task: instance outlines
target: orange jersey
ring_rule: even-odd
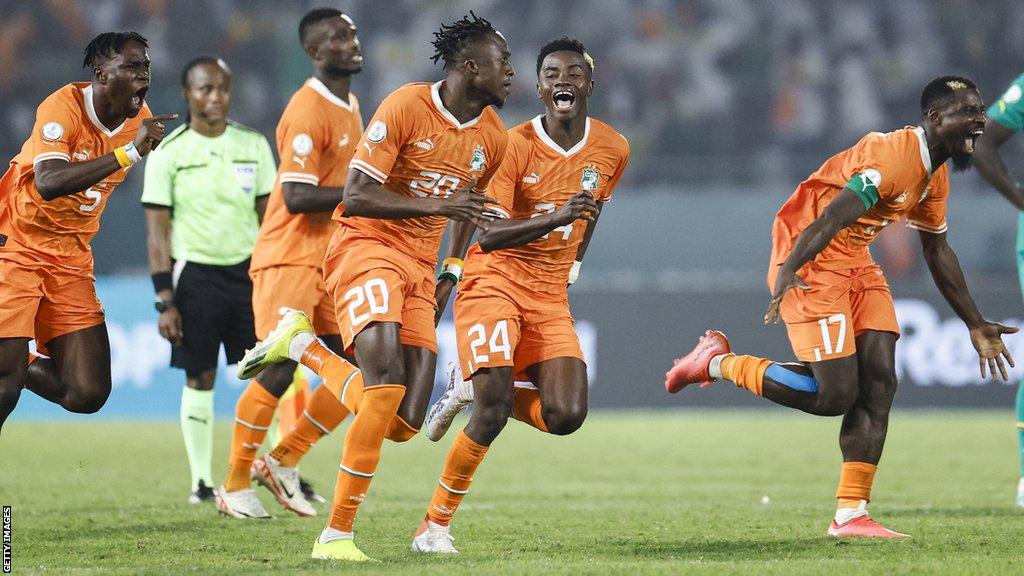
[[[555,211],[581,190],[590,190],[598,202],[608,202],[629,161],[629,145],[625,138],[603,122],[588,117],[583,139],[569,151],[564,150],[546,134],[539,116],[509,130],[509,143],[505,157],[491,184],[491,192],[513,219],[526,219]],[[483,253],[477,244],[470,249],[466,271],[467,275],[496,272],[523,286],[539,292],[556,294],[565,292],[569,271],[588,227],[585,221],[577,220],[523,246]]]
[[[111,131],[98,120],[93,104],[91,82],[68,84],[46,98],[37,109],[35,124],[31,135],[0,181],[0,235],[6,236],[4,251],[29,253],[35,258],[91,273],[92,265],[91,240],[99,229],[101,215],[111,191],[124,180],[129,168],[118,170],[99,183],[85,190],[48,201],[41,197],[34,184],[34,165],[38,162],[55,159],[76,162],[96,159],[132,141],[143,120],[152,116],[147,105],[137,115]]]
[[[870,265],[872,261],[868,246],[885,226],[904,217],[910,226],[938,234],[947,230],[946,213],[949,190],[947,165],[932,168],[923,128],[908,127],[888,133],[869,133],[851,148],[834,156],[799,186],[777,213],[773,227],[772,267],[780,265],[788,256],[801,232],[823,212],[825,208],[845,186],[851,187],[869,208],[856,222],[840,231],[814,261],[820,268],[834,270],[847,269]]]
[[[251,271],[282,264],[322,267],[325,252],[333,230],[330,212],[291,214],[285,206],[282,187],[287,181],[327,187],[344,187],[347,178],[349,162],[361,137],[363,126],[356,97],[350,93],[347,103],[336,96],[318,79],[312,77],[292,97],[285,109],[276,130],[276,141],[280,161],[277,180],[272,191],[252,256]]]
[[[474,119],[461,124],[443,105],[439,92],[442,82],[433,84],[419,83],[406,85],[391,93],[380,105],[362,138],[349,166],[370,176],[391,192],[414,198],[447,197],[476,178],[478,190],[485,191],[504,155],[507,141],[506,131],[498,115],[489,107]],[[342,205],[335,212],[335,218],[344,226],[389,245],[434,267],[441,239],[448,218],[437,216],[392,220],[345,216]]]

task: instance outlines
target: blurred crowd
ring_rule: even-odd
[[[81,66],[83,47],[100,31],[134,29],[150,39],[154,77],[148,100],[155,112],[184,111],[179,88],[181,67],[198,54],[218,54],[234,69],[234,118],[272,137],[276,121],[289,96],[311,72],[297,39],[297,21],[311,6],[334,5],[350,13],[358,23],[366,67],[353,84],[367,118],[384,95],[405,82],[440,78],[441,70],[430,62],[432,31],[471,9],[492,21],[509,39],[517,72],[513,95],[501,114],[510,126],[539,112],[535,94],[535,56],[541,44],[565,33],[585,41],[597,61],[596,90],[591,112],[626,133],[633,145],[633,160],[627,181],[635,185],[748,184],[799,180],[827,157],[869,131],[891,129],[917,120],[919,91],[930,78],[945,73],[963,73],[977,80],[987,100],[993,100],[1024,67],[1024,1],[989,0],[982,6],[969,0],[640,0],[625,2],[597,0],[483,0],[463,3],[450,0],[329,1],[229,0],[0,0],[0,156],[12,157],[31,129],[35,107],[43,97],[70,80],[89,78]]]

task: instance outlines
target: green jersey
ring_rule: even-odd
[[[214,138],[204,136],[184,125],[173,131],[146,159],[142,204],[168,207],[172,209],[172,255],[175,260],[222,266],[238,264],[251,256],[259,226],[258,216],[255,207],[257,198],[268,195],[272,190],[276,173],[276,165],[269,143],[261,133],[229,121],[225,132]]]
[[[1024,131],[1024,73],[1015,79],[1003,94],[987,111],[988,117],[1009,129],[1013,131]],[[1024,290],[1024,211],[1018,215],[1018,229],[1016,246],[1019,278],[1023,292]]]

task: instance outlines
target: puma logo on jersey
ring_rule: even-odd
[[[348,145],[350,141],[349,136],[348,134],[345,134],[341,139],[338,144],[340,147],[344,147]]]
[[[305,169],[305,164],[306,158],[293,155],[292,160],[297,163],[304,169]]]
[[[88,159],[91,151],[85,150],[81,150],[83,151],[76,152],[72,155],[73,161],[83,161]]]
[[[896,203],[901,203],[905,202],[907,198],[907,194],[905,193],[901,193],[896,199]]]
[[[522,178],[522,183],[534,185],[539,183],[541,176],[535,172],[531,172],[530,174]]]
[[[432,139],[428,138],[423,140],[415,142],[414,145],[424,150],[429,151],[433,149],[435,145],[432,140]]]

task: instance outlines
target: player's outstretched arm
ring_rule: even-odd
[[[284,182],[282,186],[283,198],[286,208],[290,214],[325,212],[331,212],[343,201],[345,187],[334,187],[316,186],[307,183],[291,182]]]
[[[122,150],[131,147],[129,152],[123,152],[130,160],[119,159],[115,151],[92,160],[80,162],[69,162],[58,159],[44,160],[35,166],[34,182],[37,190],[44,200],[51,200],[80,192],[100,182],[117,171],[130,165],[145,156],[164,138],[164,122],[177,118],[177,114],[150,117],[143,121],[132,144],[117,150]],[[133,153],[138,156],[132,158]]]
[[[978,171],[989,183],[1018,209],[1024,211],[1024,191],[1021,187],[1010,175],[999,153],[1000,147],[1015,133],[995,120],[989,119],[986,124],[985,131],[976,144],[976,148],[972,156],[972,162]]]
[[[476,226],[473,222],[452,220],[448,226],[448,242],[441,259],[444,264],[443,273],[438,277],[435,289],[435,326],[438,324],[449,302],[452,289],[461,278],[463,262],[476,230]]]
[[[934,282],[945,299],[970,330],[971,340],[979,355],[979,365],[982,378],[986,378],[986,370],[995,378],[998,370],[1004,380],[1008,381],[1008,375],[1004,360],[1012,367],[1014,365],[1012,357],[1001,340],[1001,335],[1015,333],[1018,329],[987,321],[982,316],[969,292],[957,257],[947,241],[945,233],[932,233],[921,230],[919,233],[925,260],[933,278]]]
[[[790,288],[797,287],[804,289],[809,288],[797,274],[800,269],[819,254],[827,246],[840,230],[854,223],[868,208],[854,190],[845,186],[816,220],[800,233],[790,254],[780,268],[772,294],[772,298],[764,318],[765,324],[778,322],[779,316],[779,308],[783,297]]]
[[[559,210],[527,219],[518,220],[500,219],[480,225],[481,231],[479,243],[482,250],[486,252],[523,245],[543,236],[556,228],[570,224],[580,218],[590,223],[596,220],[598,209],[597,204],[592,194],[586,190],[575,193]]]
[[[457,220],[467,220],[479,224],[495,219],[497,215],[488,205],[497,204],[496,200],[473,191],[477,181],[472,181],[447,198],[434,197],[420,198],[404,196],[386,189],[376,180],[359,170],[354,169],[350,171],[344,190],[345,215],[350,216],[358,216],[381,219],[402,219],[429,216],[442,216]]]

